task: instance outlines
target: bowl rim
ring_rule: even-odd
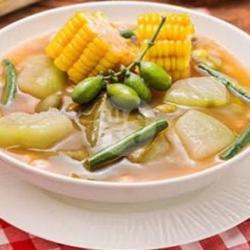
[[[57,173],[51,172],[50,171],[32,167],[31,165],[5,153],[6,149],[0,149],[0,160],[2,160],[10,165],[14,165],[25,172],[29,172],[32,174],[38,174],[49,179],[58,181],[59,182],[67,182],[68,184],[81,185],[98,188],[114,188],[112,187],[121,188],[148,188],[171,184],[177,184],[183,182],[192,181],[197,179],[201,176],[205,177],[206,176],[216,172],[230,165],[234,164],[247,156],[250,151],[250,147],[245,149],[233,158],[225,162],[219,163],[214,166],[205,169],[194,173],[182,176],[166,179],[132,182],[116,182],[97,180],[93,180],[79,179]],[[88,6],[106,6],[123,5],[124,7],[133,6],[137,7],[140,6],[145,6],[151,7],[155,6],[167,8],[174,11],[185,12],[202,18],[224,26],[232,30],[241,36],[250,41],[250,36],[246,32],[235,26],[225,21],[220,19],[195,10],[170,4],[149,2],[127,1],[107,1],[103,2],[90,2],[70,5],[43,11],[18,20],[0,29],[0,38],[1,34],[27,22],[39,17],[41,18],[45,15],[72,9],[81,8]]]

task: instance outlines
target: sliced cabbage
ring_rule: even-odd
[[[23,67],[18,77],[18,85],[20,90],[33,96],[40,99],[43,99],[52,94],[59,91],[63,90],[65,83],[65,77],[64,73],[57,69],[54,65],[51,59],[50,59],[44,55],[37,55],[28,58],[24,63]]]
[[[228,146],[232,143],[235,137],[232,131],[226,126],[216,119],[208,115],[198,111],[190,110],[178,119],[175,126],[176,131],[180,138],[184,146],[192,159],[199,160],[209,157],[217,153]]]
[[[50,111],[38,113],[31,114],[20,112],[12,113],[0,118],[0,146],[3,147],[19,146],[23,148],[30,148],[45,149],[50,147],[62,140],[68,136],[72,133],[74,129],[71,120],[66,116],[55,109],[51,109]]]
[[[182,105],[192,106],[205,107],[213,107],[222,106],[228,104],[229,100],[229,95],[227,90],[225,86],[217,82],[213,79],[209,77],[193,77],[195,78],[190,78],[177,81],[171,88],[167,93],[165,97],[165,101],[167,101]]]

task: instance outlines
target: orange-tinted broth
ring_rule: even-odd
[[[65,175],[69,175],[74,172],[92,178],[108,181],[140,181],[160,179],[164,179],[186,175],[203,170],[220,162],[216,156],[200,161],[194,161],[190,159],[174,131],[171,123],[167,133],[168,138],[171,143],[170,150],[166,156],[152,162],[143,165],[131,163],[126,159],[120,161],[113,166],[93,175],[88,176],[81,163],[69,159],[65,157],[42,152],[19,149],[14,149],[8,150],[8,153],[28,163],[33,167],[45,169],[49,171],[59,173]],[[202,48],[206,49],[213,55],[221,59],[223,63],[223,71],[231,76],[236,78],[241,84],[250,87],[250,73],[234,58],[220,46],[206,38],[197,38],[193,48]],[[235,111],[232,111],[234,107],[229,108],[228,106],[224,107],[209,109],[199,109],[217,118],[233,130],[238,133],[243,129],[250,120],[250,108],[241,102],[244,108],[238,110],[236,104]],[[44,49],[48,43],[49,36],[33,40],[17,48],[7,55],[17,66],[18,71],[22,68],[22,62],[29,56],[37,54],[44,53]],[[11,112],[21,111],[33,113],[35,106],[39,100],[29,95],[22,93],[18,93],[15,103],[10,107],[2,110],[3,114]],[[76,149],[84,147],[85,141],[80,139],[82,131],[80,131],[65,140],[68,142],[59,143],[55,148],[66,147],[69,149]],[[183,113],[188,108],[180,108],[174,117],[175,119]],[[70,100],[66,94],[64,106],[68,104]],[[157,102],[161,102],[162,94],[157,95]],[[199,75],[199,72],[193,71],[193,75]],[[166,114],[166,118],[170,120],[170,116]],[[233,101],[236,98],[231,97]],[[237,99],[236,103],[240,102]]]

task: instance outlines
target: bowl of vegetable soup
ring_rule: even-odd
[[[250,79],[249,62],[250,38],[246,33],[223,21],[195,11],[170,5],[152,3],[122,2],[112,2],[79,4],[51,10],[25,18],[0,30],[1,49],[0,88],[1,101],[0,110],[0,158],[9,164],[9,169],[31,183],[50,191],[81,199],[112,202],[133,202],[154,200],[172,197],[202,188],[219,179],[225,173],[246,164],[249,159],[250,122]]]

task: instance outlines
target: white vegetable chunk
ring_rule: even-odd
[[[213,79],[209,77],[193,77],[195,78],[190,78],[177,81],[166,94],[165,101],[167,101],[182,105],[192,106],[207,107],[213,107],[222,106],[228,104],[229,100],[229,95],[227,90],[225,86],[217,82]]]
[[[23,148],[30,148],[45,149],[50,147],[68,136],[72,133],[74,129],[71,120],[66,116],[55,109],[50,110],[45,112],[30,114],[21,112],[12,113],[0,118],[0,146],[3,147],[19,146]]]
[[[198,111],[190,110],[178,119],[175,126],[176,131],[180,138],[184,146],[192,159],[199,160],[209,157],[219,152],[231,144],[235,138],[233,132],[226,126],[216,119],[208,115]]]
[[[23,68],[20,73],[18,77],[18,85],[20,90],[33,96],[40,99],[43,99],[52,94],[59,91],[63,90],[65,83],[65,76],[63,72],[62,72],[54,66],[53,61],[44,55],[37,55],[28,58],[24,63]]]

